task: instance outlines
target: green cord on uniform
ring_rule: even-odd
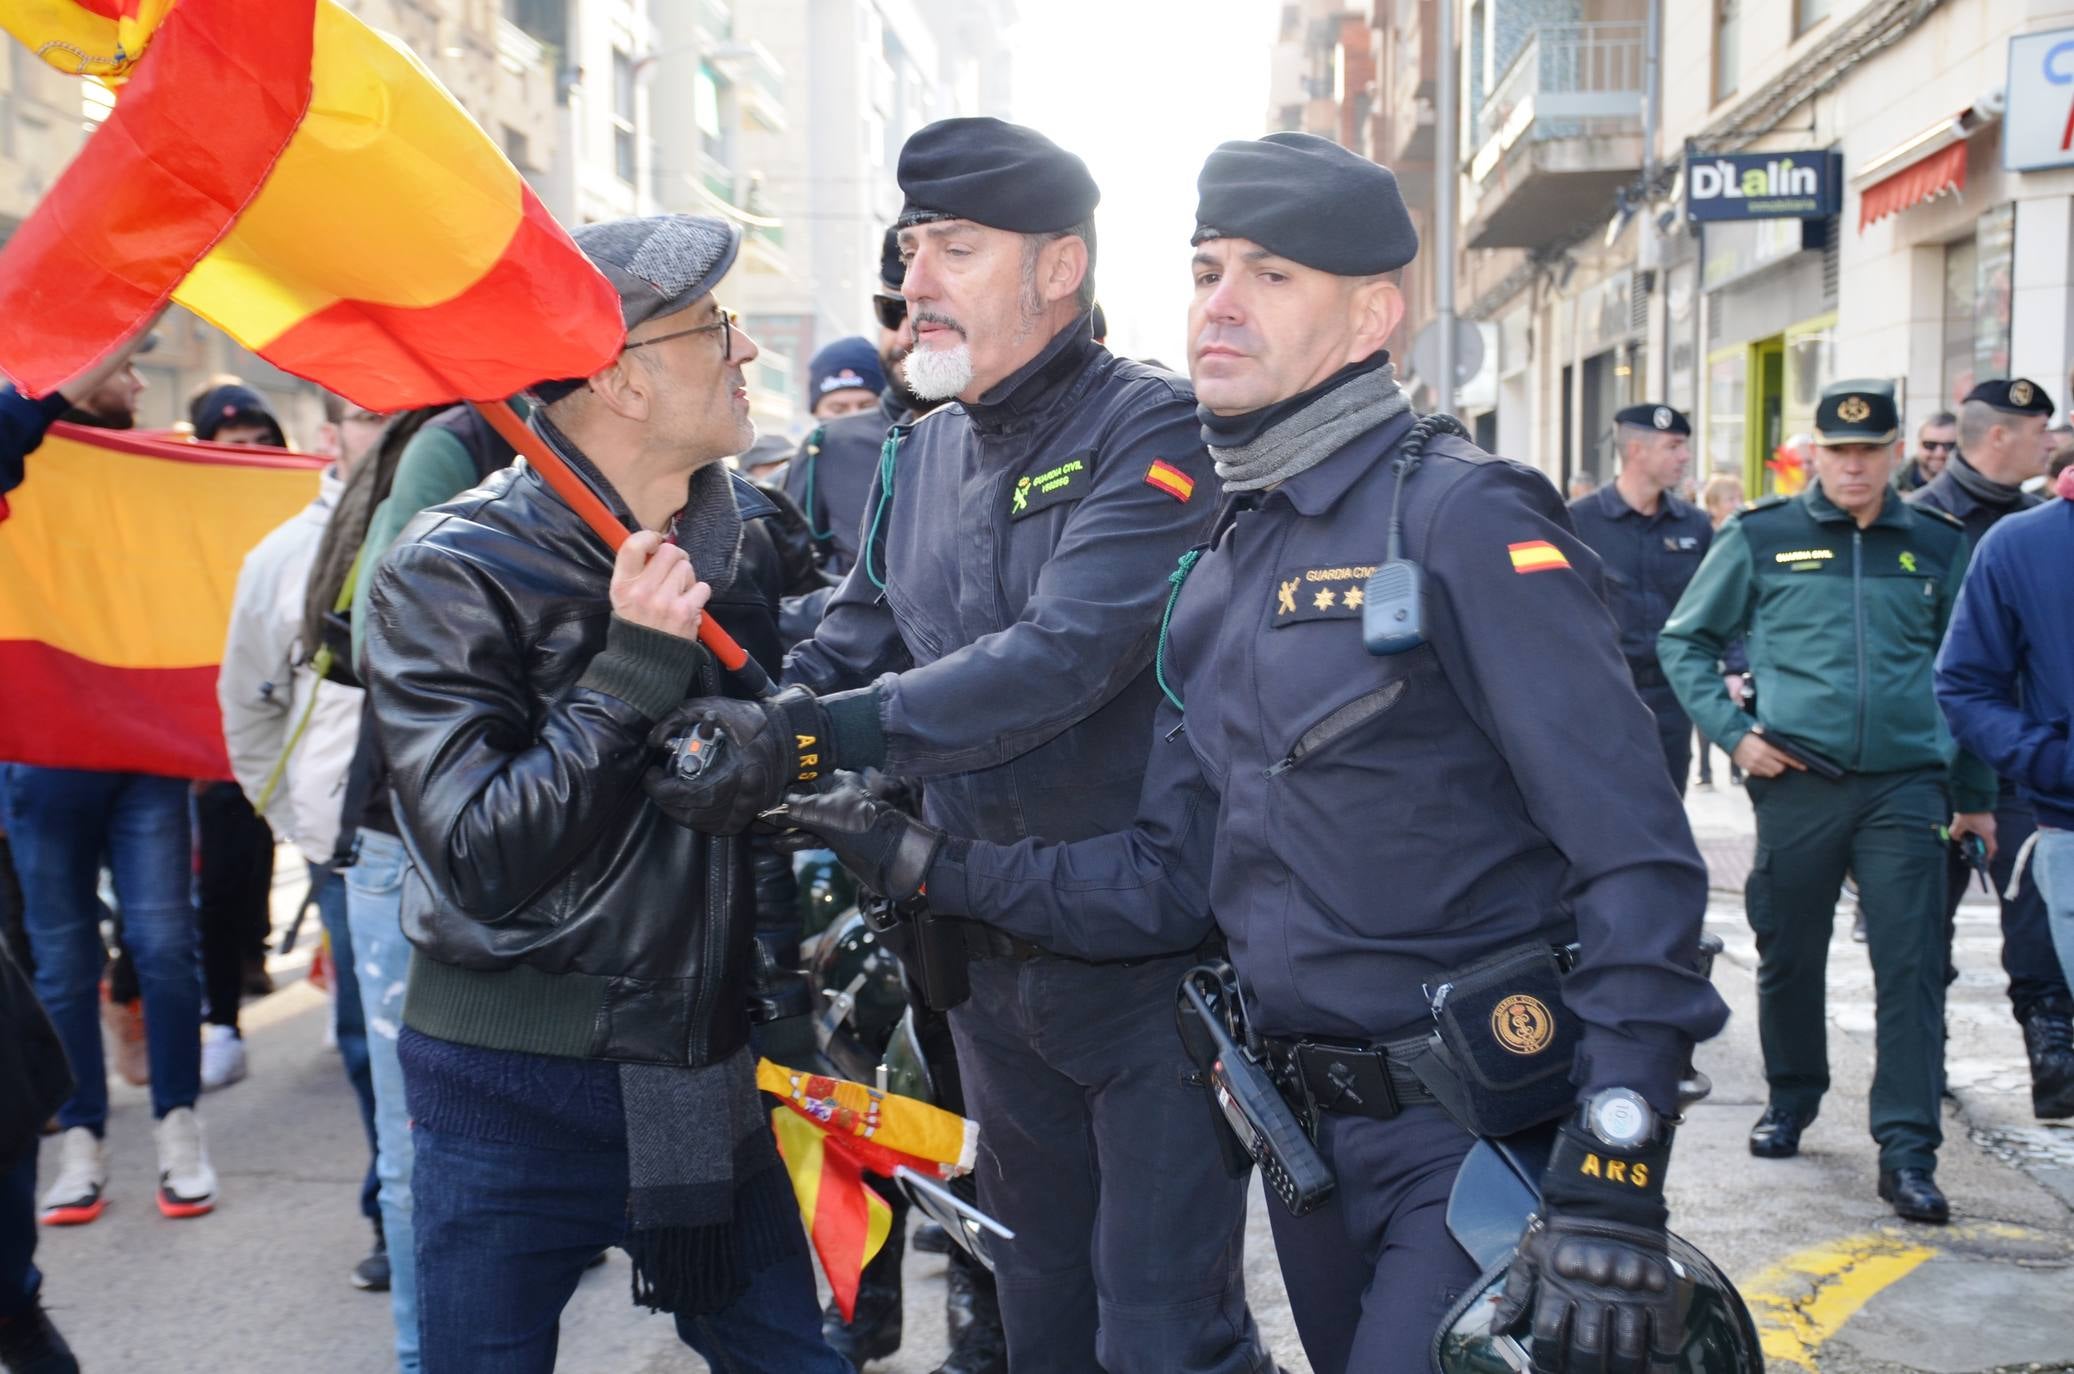
[[[872,558],[884,512],[893,490],[895,459],[901,434],[900,426],[889,431],[882,449],[880,461],[879,490],[862,552],[862,560],[867,579],[880,591],[885,591],[886,583],[881,572],[873,569]]]
[[[1177,711],[1186,712],[1183,702],[1168,684],[1164,666],[1172,616],[1182,588],[1203,551],[1197,548],[1188,550],[1179,558],[1176,569],[1169,576],[1171,589],[1162,614],[1155,654],[1155,677],[1161,692]]]
[[[827,530],[816,530],[814,526],[814,506],[818,458],[825,435],[825,426],[818,427],[809,435],[805,445],[807,454],[803,501],[809,536],[817,542],[827,542],[832,536],[832,528]]]

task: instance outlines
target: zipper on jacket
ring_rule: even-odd
[[[1863,531],[1854,528],[1852,580],[1857,666],[1857,703],[1853,757],[1857,769],[1863,771],[1866,715],[1868,704],[1867,678],[1868,670],[1862,567]]]
[[[1407,686],[1406,680],[1400,679],[1338,707],[1305,732],[1281,761],[1265,770],[1264,777],[1272,779],[1286,772],[1329,743],[1385,711],[1401,697]]]
[[[697,973],[687,1047],[687,1063],[696,1067],[708,1064],[719,989],[726,963],[727,934],[731,926],[731,882],[735,840],[729,837],[709,836],[707,847],[707,908],[703,961]],[[700,692],[711,695],[720,689],[709,654],[698,670]]]

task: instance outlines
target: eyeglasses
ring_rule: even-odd
[[[1955,451],[1958,446],[1956,441],[1936,441],[1922,440],[1921,447],[1926,451],[1941,451],[1946,452]]]
[[[732,340],[734,332],[739,326],[739,318],[732,312],[722,310],[718,322],[673,332],[651,338],[624,344],[625,350],[652,345],[686,336],[718,331],[722,334],[722,362],[732,361]]]
[[[902,295],[885,293],[873,293],[873,308],[880,326],[889,331],[899,330],[907,317],[907,303]]]

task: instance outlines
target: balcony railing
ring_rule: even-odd
[[[1644,85],[1644,24],[1632,20],[1540,26],[1500,77],[1477,113],[1472,178],[1483,180],[1507,150],[1528,134],[1537,139],[1576,137],[1595,131],[1591,121],[1639,119]]]

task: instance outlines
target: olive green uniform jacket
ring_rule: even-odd
[[[1957,749],[1933,697],[1932,667],[1966,570],[1969,544],[1957,520],[1906,502],[1890,488],[1878,518],[1862,530],[1814,484],[1796,497],[1766,500],[1726,522],[1658,638],[1659,659],[1685,710],[1708,737],[1728,752],[1757,724],[1788,736],[1852,772],[1878,773],[1948,765],[1956,811],[1992,811],[1997,791],[1991,768]],[[1745,710],[1730,697],[1715,666],[1726,646],[1744,637],[1755,687],[1753,709]]]

